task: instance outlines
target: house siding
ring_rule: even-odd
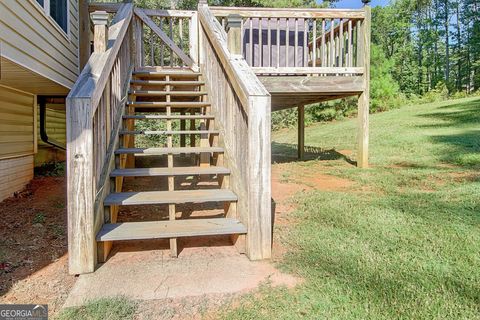
[[[78,1],[69,0],[69,35],[65,35],[52,19],[44,14],[34,0],[1,0],[0,5],[0,31],[1,55],[16,63],[45,77],[67,88],[71,88],[76,80],[79,72],[78,51],[79,32],[78,25]]]
[[[33,168],[36,139],[35,134],[35,96],[31,94],[26,93],[2,86],[0,86],[0,201],[12,195],[17,191],[23,189],[28,182],[33,178]]]

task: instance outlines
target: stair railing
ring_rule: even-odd
[[[125,107],[128,85],[134,63],[133,56],[133,30],[132,26],[133,6],[130,2],[120,6],[108,29],[107,25],[108,17],[105,11],[91,14],[95,24],[95,51],[90,57],[67,98],[67,190],[69,273],[74,274],[93,272],[97,263],[97,255],[107,255],[109,248],[108,243],[102,243],[103,248],[97,248],[96,235],[104,223],[112,214],[104,209],[103,200],[113,186],[110,182],[109,175],[114,166],[115,157],[113,155],[115,148],[118,144],[118,132]]]
[[[233,44],[230,48],[227,39],[227,34],[206,4],[201,3],[198,8],[200,53],[200,68],[208,85],[212,111],[216,117],[216,124],[221,131],[222,143],[225,149],[225,165],[231,169],[230,187],[238,195],[237,218],[247,226],[248,232],[246,238],[246,253],[251,260],[271,258],[272,230],[271,191],[271,147],[270,136],[271,114],[271,99],[267,91],[239,52],[233,52]]]

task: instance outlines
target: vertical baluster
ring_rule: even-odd
[[[285,51],[286,58],[285,56],[285,67],[288,67],[289,65],[289,51],[290,39],[289,34],[290,36],[289,23],[290,19],[288,18],[286,18],[286,22],[285,41],[286,46]]]
[[[259,45],[259,65],[257,66],[262,67],[263,65],[263,37],[262,22],[262,18],[259,18],[258,21],[259,26],[258,27]]]
[[[316,21],[314,18],[313,23],[313,31],[312,50],[312,67],[316,67],[317,53],[317,31]]]
[[[184,46],[183,45],[183,19],[181,18],[178,19],[179,25],[179,38],[180,44],[179,46],[182,51],[183,51]],[[183,63],[181,62],[183,61],[179,60],[180,63]]]
[[[294,20],[295,24],[294,29],[294,42],[295,40],[294,47],[294,66],[297,67],[298,48],[298,20],[296,17]]]
[[[339,36],[339,60],[338,64],[339,67],[343,67],[344,43],[344,36],[343,23],[343,19],[340,19]]]
[[[155,65],[154,60],[154,42],[153,32],[154,31],[150,30],[149,45],[150,43],[150,62],[151,66],[153,66]]]
[[[308,41],[307,37],[308,33],[308,19],[305,19],[304,17],[304,22],[303,41],[303,67],[307,67],[308,65]]]
[[[222,29],[225,30],[226,25],[226,21],[225,17],[222,17],[221,20]]]
[[[330,22],[330,65],[328,66],[333,67],[334,65],[335,54],[335,50],[334,31],[334,19],[331,19]]]
[[[160,47],[160,64],[163,68],[164,64],[164,52],[165,46],[164,48],[164,43],[163,41],[159,41],[161,42]],[[163,18],[160,18],[159,26],[162,30],[163,32]]]
[[[327,66],[326,61],[327,55],[326,48],[326,44],[325,33],[326,23],[325,19],[322,19],[321,28],[322,28],[321,33],[321,65],[322,67],[326,67]]]
[[[272,54],[271,33],[270,18],[267,18],[267,25],[268,23],[267,30],[268,34],[267,35],[267,43],[268,55],[268,59],[267,66],[270,67],[272,66]]]
[[[348,52],[347,63],[347,67],[352,67],[352,66],[353,58],[352,60],[353,55],[353,51],[352,44],[353,46],[352,31],[352,21],[351,18],[348,22],[348,46],[347,48]]]
[[[241,28],[240,26],[241,32],[240,32],[241,34],[240,36],[241,40],[241,53],[245,60],[247,59],[247,55],[244,43],[245,42],[244,31],[244,19],[242,19],[241,22]]]
[[[169,35],[173,42],[173,19],[175,18],[171,17],[169,19]],[[170,66],[173,66],[174,64],[174,60],[173,51],[174,50],[170,49]]]
[[[254,51],[253,38],[253,18],[249,18],[249,57],[249,65],[252,66],[253,66],[253,55]]]
[[[277,18],[277,30],[276,28],[277,44],[276,42],[277,46],[276,48],[277,54],[277,68],[281,67],[280,66],[280,20],[281,19]]]

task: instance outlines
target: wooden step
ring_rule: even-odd
[[[169,81],[163,80],[131,80],[130,84],[134,85],[155,86],[162,86],[166,85],[179,86],[198,86],[203,85],[206,83],[203,81],[197,81],[179,80],[177,81],[173,80]]]
[[[173,204],[194,203],[217,202],[226,202],[237,201],[237,195],[230,190],[226,189],[205,189],[203,190],[190,190],[168,191],[156,191],[134,192],[129,192],[111,193],[105,198],[104,205],[108,206],[113,205],[139,205],[162,204]]]
[[[203,91],[164,91],[144,90],[130,90],[129,93],[130,95],[139,96],[165,96],[169,95],[171,96],[192,97],[196,97],[200,96],[207,95],[207,92]]]
[[[135,177],[158,176],[184,176],[217,174],[226,175],[230,174],[230,169],[223,167],[212,166],[206,167],[197,167],[181,167],[167,168],[169,167],[161,168],[143,168],[121,169],[116,169],[111,172],[111,177]]]
[[[170,120],[180,120],[187,119],[185,120],[204,119],[213,119],[216,117],[213,115],[173,115],[169,116],[165,115],[125,115],[124,114],[123,119],[130,119],[145,120],[149,119]]]
[[[176,78],[198,78],[202,74],[199,72],[188,71],[182,70],[175,70],[169,69],[171,70],[153,71],[139,71],[133,72],[133,75],[137,77],[142,77],[155,78],[168,76]]]
[[[190,102],[136,102],[128,101],[127,105],[136,107],[147,108],[152,108],[165,107],[169,106],[173,108],[196,108],[210,106],[210,102],[198,102],[194,101]]]
[[[180,154],[188,154],[211,153],[223,153],[224,149],[220,147],[177,147],[173,148],[121,148],[115,151],[115,154],[140,154],[157,155]]]
[[[205,134],[216,135],[220,134],[218,130],[187,130],[175,131],[171,130],[159,131],[137,130],[131,131],[123,130],[119,132],[122,135],[174,135],[191,134],[200,135]]]
[[[96,240],[99,241],[139,240],[150,239],[171,238],[201,236],[223,235],[236,234],[243,234],[247,233],[247,228],[241,222],[236,219],[228,218],[214,218],[212,219],[192,219],[186,220],[164,221],[132,222],[125,223],[105,224],[103,226],[97,235]]]

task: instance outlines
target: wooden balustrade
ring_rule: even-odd
[[[239,55],[231,54],[227,41],[227,35],[217,19],[215,18],[207,5],[201,4],[198,9],[200,25],[200,67],[210,90],[209,94],[212,110],[216,117],[216,124],[222,132],[223,141],[221,141],[225,148],[225,165],[231,169],[231,188],[238,196],[238,218],[247,226],[248,230],[246,241],[246,252],[250,259],[262,259],[269,258],[271,254],[271,240],[272,224],[271,215],[270,130],[271,114],[270,95],[261,83],[243,58]]]
[[[133,28],[131,23],[133,14],[133,4],[121,4],[108,30],[108,40],[96,38],[98,50],[92,54],[67,98],[67,170],[69,270],[71,274],[93,272],[97,261],[97,244],[95,238],[98,231],[106,220],[116,219],[115,212],[110,212],[103,205],[103,200],[110,190],[119,186],[110,183],[110,171],[115,167],[114,148],[119,145],[118,134],[125,105],[129,79],[133,65]],[[100,255],[108,254],[109,243],[100,248]]]
[[[241,43],[243,56],[256,74],[314,74],[335,75],[362,74],[364,71],[358,59],[358,31],[365,18],[365,12],[362,8],[358,10],[336,9],[290,9],[213,7],[211,10],[225,28],[227,16],[235,13],[242,17]]]
[[[164,10],[135,9],[136,31],[141,42],[138,46],[143,49],[138,51],[136,67],[153,66],[186,67],[194,67],[198,65],[198,24],[196,11]]]

